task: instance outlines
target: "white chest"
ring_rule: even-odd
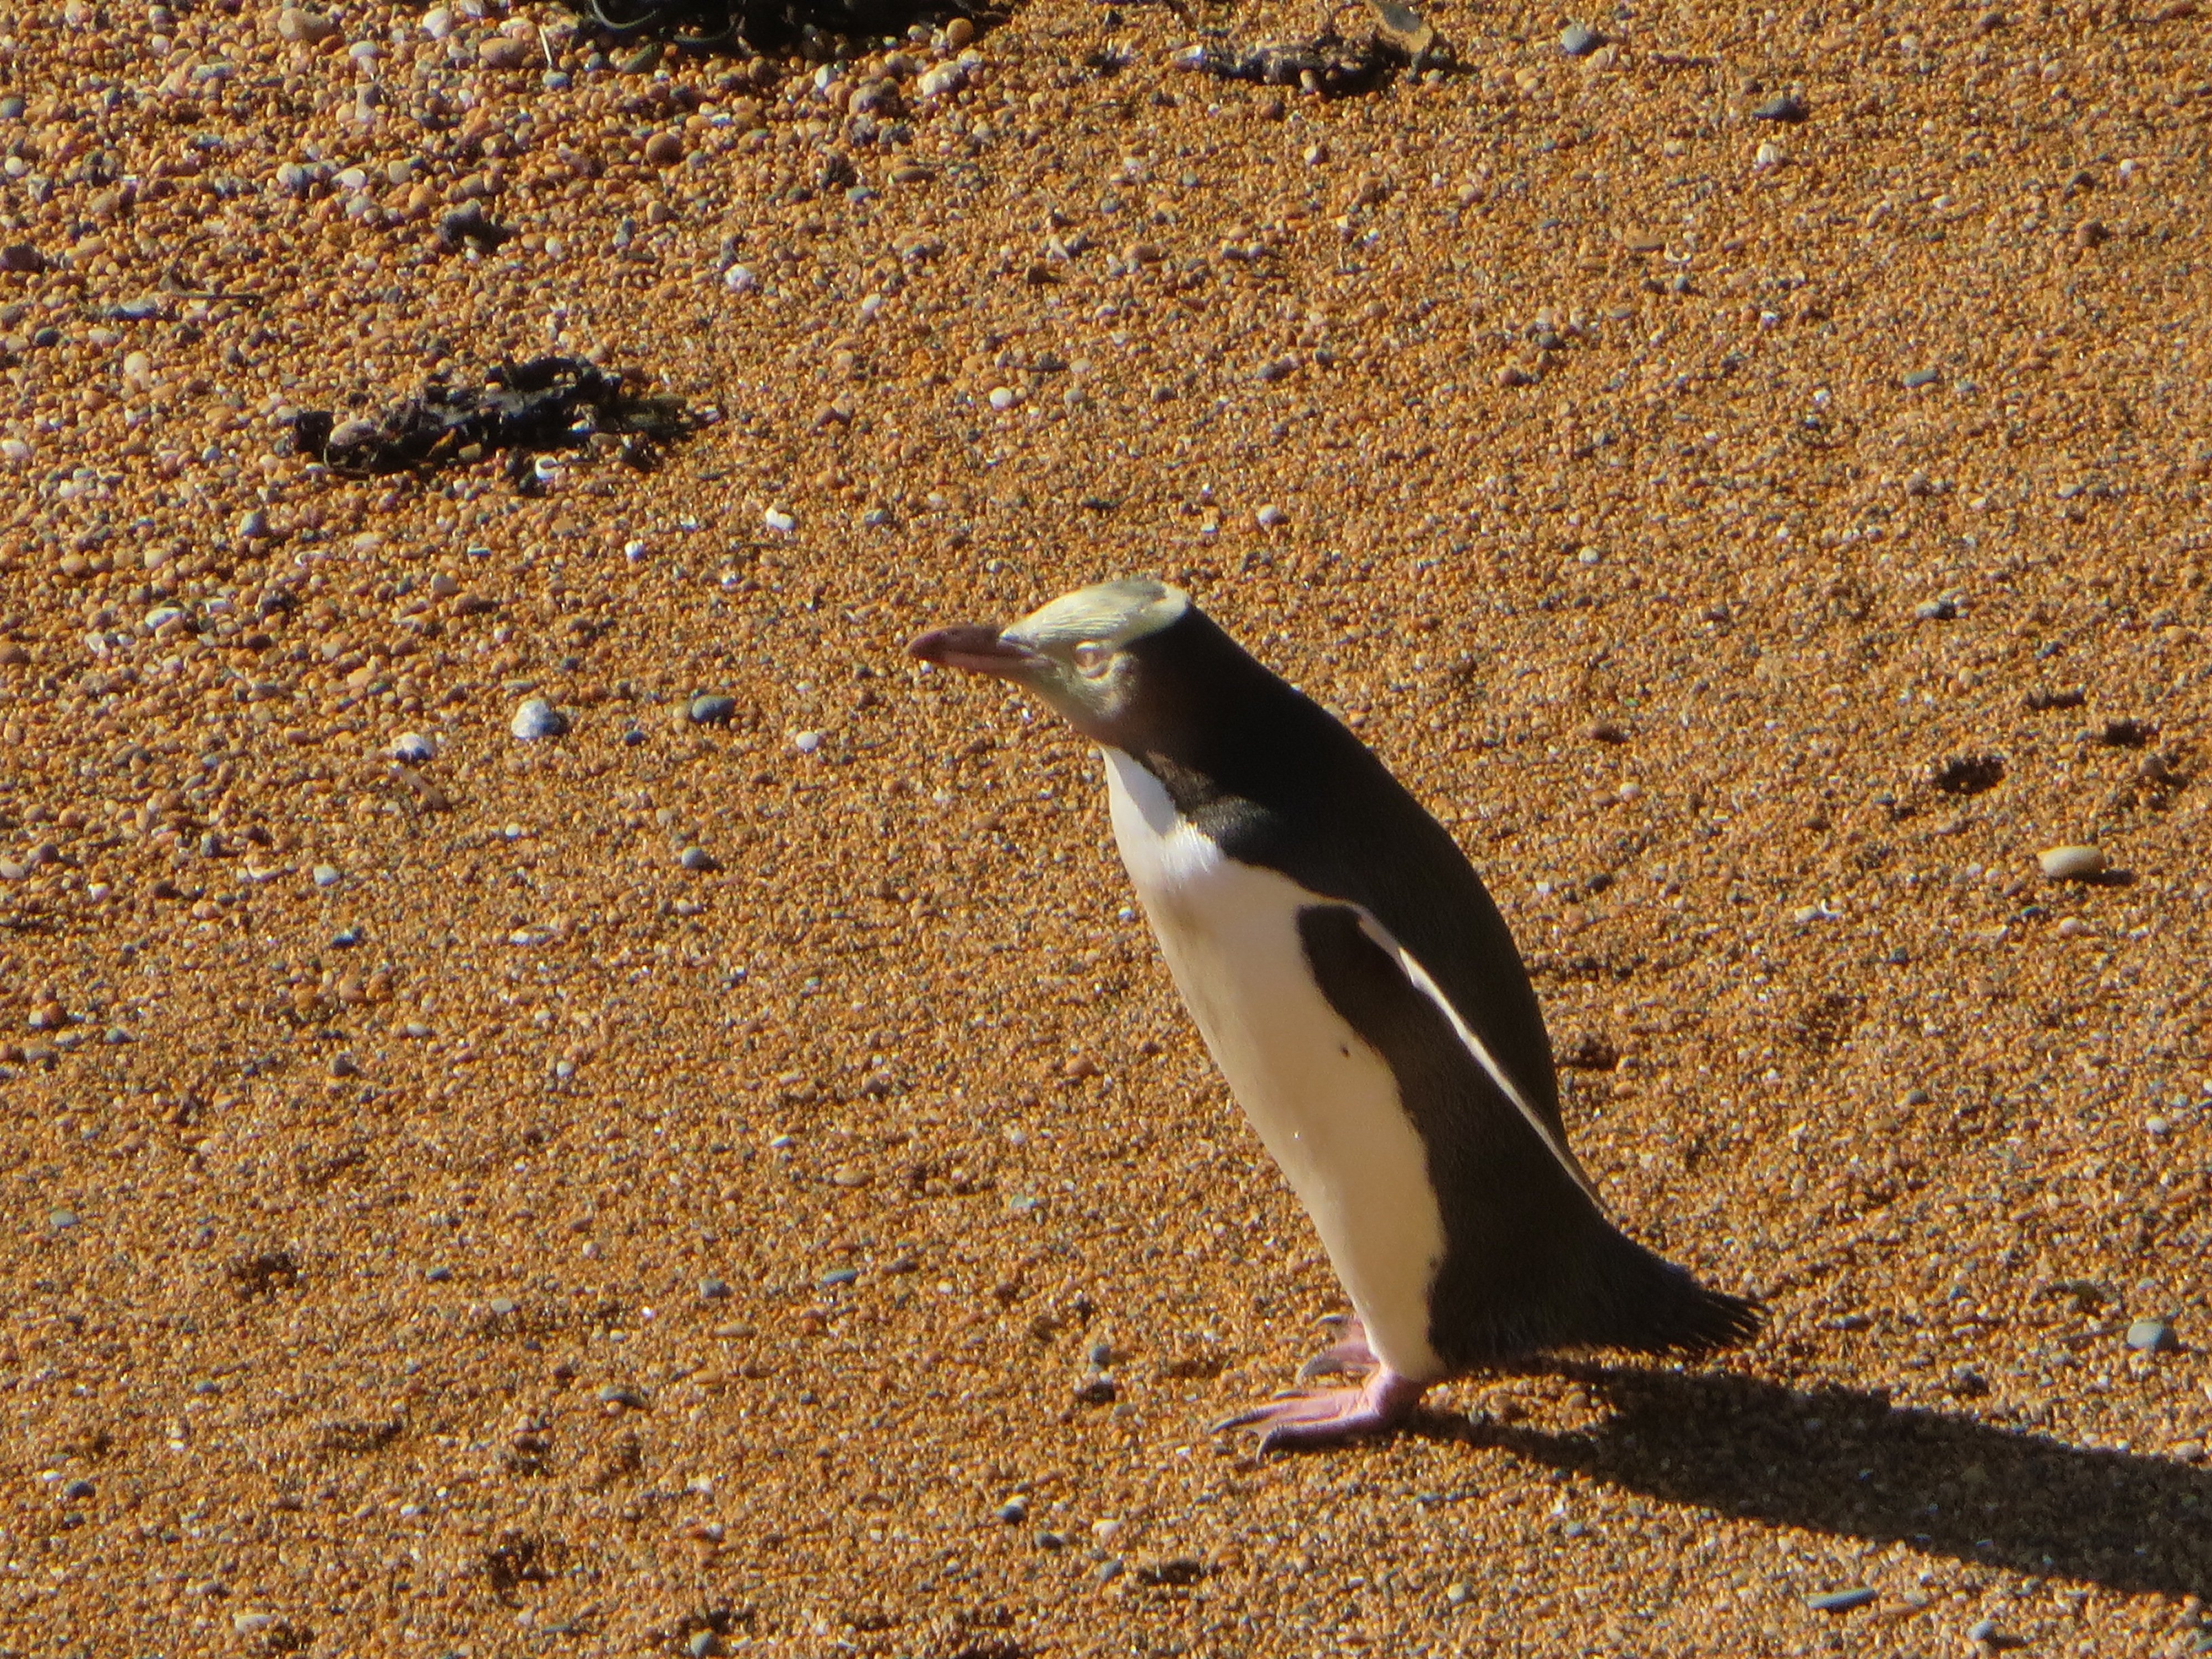
[[[1445,1249],[1441,1214],[1427,1176],[1425,1148],[1401,1105],[1395,1075],[1323,997],[1310,970],[1297,927],[1301,909],[1324,902],[1279,873],[1236,862],[1179,816],[1158,780],[1124,752],[1107,749],[1112,821],[1119,849],[1180,993],[1236,1097],[1307,1209],[1380,1358],[1405,1375],[1425,1379],[1443,1370],[1428,1340],[1428,1291]]]

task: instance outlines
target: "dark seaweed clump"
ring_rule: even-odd
[[[623,458],[641,465],[650,462],[653,444],[688,431],[692,420],[678,398],[641,396],[626,389],[623,377],[580,358],[550,356],[493,369],[480,386],[452,386],[433,380],[422,392],[373,416],[340,420],[334,410],[304,410],[292,423],[296,451],[344,474],[359,477],[475,462],[505,451],[510,477],[525,479],[535,453],[583,447],[599,433],[616,435]]]
[[[574,0],[579,13],[605,35],[617,40],[647,40],[699,52],[778,52],[842,37],[901,35],[916,22],[934,23],[953,15],[969,15],[967,6],[924,3],[920,0]]]

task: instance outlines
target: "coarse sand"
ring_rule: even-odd
[[[1007,17],[777,60],[596,47],[557,9],[0,0],[0,1650],[12,1655],[1527,1656],[2198,1654],[2212,1573],[2212,1074],[2204,993],[2211,951],[2211,19],[2186,1],[1535,11],[1454,2],[1429,14],[1448,52],[1347,98],[1212,79],[1174,56],[1310,35],[1312,9],[1032,2]],[[1771,1313],[1755,1346],[1695,1366],[1584,1358],[1442,1388],[1412,1433],[1265,1462],[1208,1424],[1289,1381],[1341,1301],[1311,1231],[1197,1046],[1110,851],[1097,758],[1020,697],[909,662],[903,641],[1127,572],[1176,580],[1262,658],[1351,721],[1466,845],[1516,928],[1562,1055],[1571,1138],[1629,1231]],[[349,418],[542,354],[586,355],[698,422],[632,466],[611,434],[508,479],[506,457],[362,480],[291,453],[295,413]],[[2038,853],[2094,844],[2101,876],[2051,879]]]

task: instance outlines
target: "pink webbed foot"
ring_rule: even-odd
[[[1378,1369],[1380,1363],[1369,1344],[1363,1323],[1357,1313],[1330,1317],[1327,1322],[1334,1328],[1336,1339],[1328,1348],[1308,1359],[1298,1370],[1297,1381],[1304,1384],[1330,1375],[1364,1377]]]
[[[1261,1431],[1260,1451],[1263,1454],[1276,1448],[1331,1445],[1352,1437],[1386,1432],[1407,1420],[1427,1386],[1380,1366],[1357,1385],[1287,1394],[1231,1417],[1214,1425],[1214,1432],[1248,1427]]]

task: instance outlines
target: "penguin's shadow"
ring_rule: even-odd
[[[1840,1388],[1799,1390],[1725,1372],[1692,1372],[1577,1364],[1545,1365],[1546,1372],[1578,1382],[1612,1409],[1588,1430],[1558,1434],[1475,1418],[1455,1425],[1454,1437],[1660,1500],[1880,1543],[1905,1541],[1921,1551],[2030,1575],[2075,1578],[2123,1593],[2212,1595],[2212,1470],[2156,1457],[2075,1447],[2037,1432],[2012,1431],[1943,1412],[1893,1407],[1882,1395]]]

